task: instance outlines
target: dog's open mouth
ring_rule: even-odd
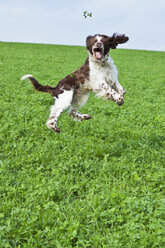
[[[98,60],[102,59],[103,55],[103,53],[102,49],[98,48],[94,48],[93,52],[94,50],[94,54],[97,60],[98,58]]]

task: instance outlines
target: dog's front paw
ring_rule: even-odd
[[[124,99],[123,95],[117,94],[114,99],[115,102],[120,106],[124,104]]]
[[[121,96],[125,96],[123,95],[127,92],[126,91],[123,87],[123,89],[119,91],[119,93]]]
[[[127,91],[124,89],[123,94],[124,95]]]
[[[120,106],[124,104],[124,99],[123,99],[120,101],[116,103]]]
[[[124,96],[125,92],[126,94],[126,89],[125,91],[124,87],[120,94]]]

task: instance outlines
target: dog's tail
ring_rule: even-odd
[[[50,93],[52,95],[55,88],[48,85],[46,85],[44,86],[39,83],[32,75],[28,74],[29,75],[25,75],[20,79],[22,80],[29,79],[33,85],[36,90],[43,92]]]

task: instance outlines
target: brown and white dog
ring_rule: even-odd
[[[95,92],[98,97],[102,97],[107,100],[111,99],[117,103],[118,105],[122,105],[124,102],[124,95],[125,91],[118,81],[118,73],[117,69],[109,55],[109,50],[116,48],[118,44],[124,43],[128,41],[128,37],[124,35],[119,35],[115,33],[111,36],[102,35],[98,34],[93,36],[88,36],[86,39],[86,45],[89,55],[86,60],[84,64],[77,70],[60,81],[56,87],[52,87],[47,85],[44,86],[38,83],[35,78],[31,75],[25,75],[20,79],[23,80],[28,78],[32,83],[36,90],[44,92],[50,93],[55,100],[55,104],[51,106],[50,116],[47,122],[47,127],[52,130],[56,132],[61,132],[57,125],[57,121],[60,115],[64,110],[69,108],[69,113],[71,117],[80,121],[84,120],[91,119],[91,116],[86,114],[82,114],[78,112],[79,108],[84,105],[88,98],[89,92],[91,91]]]

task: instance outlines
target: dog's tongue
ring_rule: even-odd
[[[102,57],[102,53],[100,51],[96,51],[96,53],[95,54],[97,59],[101,59]]]

